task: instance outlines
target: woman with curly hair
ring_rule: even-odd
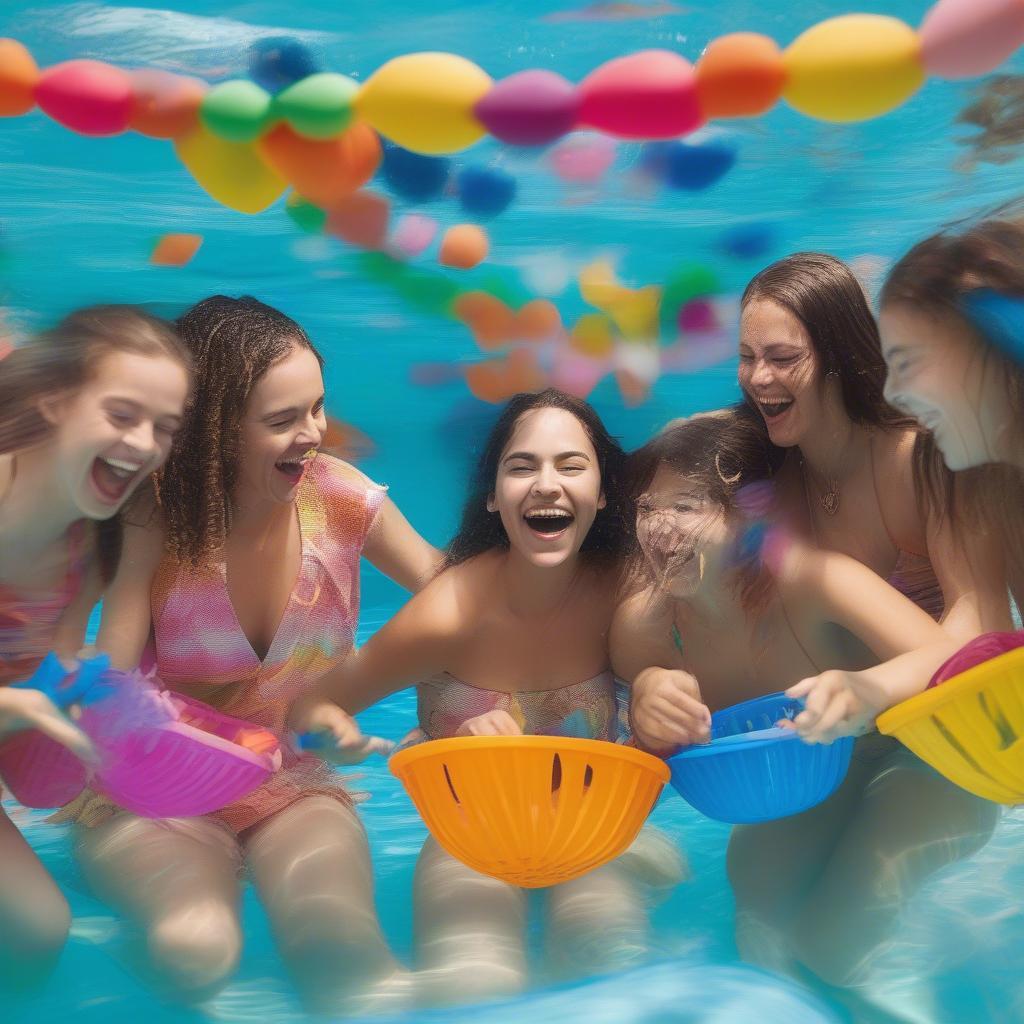
[[[200,387],[157,487],[155,507],[126,532],[124,563],[108,593],[98,645],[125,669],[150,661],[167,687],[284,735],[288,705],[317,677],[352,652],[359,605],[359,561],[361,554],[407,589],[417,589],[432,572],[439,554],[414,531],[382,489],[351,466],[319,451],[326,429],[322,359],[299,324],[255,299],[214,296],[199,303],[180,318],[179,329],[194,358]],[[325,1011],[405,998],[406,975],[388,949],[374,909],[372,868],[365,832],[339,776],[321,758],[285,745],[285,764],[263,787],[236,804],[199,819],[147,820],[86,800],[71,812],[81,827],[78,848],[87,877],[98,893],[142,926],[157,971],[181,995],[199,999],[225,982],[241,954],[238,869],[244,862],[263,901],[282,952],[308,1004]],[[338,760],[359,760],[378,747],[339,709],[323,724]]]
[[[619,728],[615,684],[609,658],[608,635],[618,595],[619,576],[634,533],[631,508],[623,485],[623,452],[589,404],[551,388],[538,394],[521,394],[510,400],[486,441],[458,531],[448,548],[444,569],[348,661],[325,678],[317,689],[353,713],[410,684],[417,684],[419,728],[411,739],[532,734],[616,740]],[[427,1001],[466,1001],[518,991],[526,981],[525,891],[505,882],[479,874],[447,854],[432,837],[426,840],[415,872],[414,901],[420,987]],[[644,884],[671,885],[682,876],[679,854],[668,840],[646,829],[632,850],[617,861],[546,891],[550,913],[548,966],[559,973],[598,972],[634,964],[649,948]]]

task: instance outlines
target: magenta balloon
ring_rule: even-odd
[[[576,121],[579,105],[579,97],[574,86],[558,73],[544,70],[527,70],[513,75],[499,82],[477,103],[474,113],[491,134],[504,142],[516,145],[542,145],[561,137],[572,129]]]
[[[697,94],[695,70],[688,60],[675,53],[663,50],[648,50],[611,60],[589,74],[579,86],[581,101],[579,123],[625,138],[640,139],[664,139],[678,137],[696,129],[703,121]]]
[[[85,135],[102,136],[118,134],[127,130],[135,102],[132,80],[128,73],[118,68],[100,62],[82,59],[65,62],[46,69],[42,74],[34,95],[39,107],[54,120],[72,130]]]
[[[924,67],[929,74],[948,79],[972,78],[986,74],[997,68],[1024,43],[1024,0],[939,0],[925,17],[919,29]]]

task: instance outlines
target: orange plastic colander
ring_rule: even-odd
[[[667,765],[656,757],[631,748],[599,740],[538,736],[468,737],[430,741],[401,751],[390,758],[390,770],[402,782],[433,836],[448,853],[477,871],[528,888],[547,887],[579,876],[621,855],[634,840],[670,775]]]

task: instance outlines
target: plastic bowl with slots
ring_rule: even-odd
[[[521,737],[466,737],[429,741],[401,751],[390,758],[390,770],[402,782],[432,835],[449,854],[480,872],[528,888],[547,887],[579,876],[621,855],[634,840],[670,775],[667,766],[659,759],[635,749],[603,741],[560,737],[525,736]]]
[[[688,803],[708,817],[728,823],[756,823],[794,815],[815,806],[833,793],[846,776],[853,747],[853,739],[840,739],[829,745],[812,745],[802,742],[796,732],[776,726],[777,721],[795,716],[801,703],[778,693],[736,704],[712,714],[711,742],[686,748],[669,759],[673,786]]]
[[[883,713],[876,721],[879,731],[893,736],[951,781],[977,795],[997,803],[1014,804],[1024,803],[1024,648],[1018,648],[971,668]]]

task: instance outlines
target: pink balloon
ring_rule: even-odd
[[[404,256],[413,257],[423,252],[431,243],[435,237],[438,229],[438,223],[431,218],[418,214],[407,214],[399,220],[389,241],[391,247]]]
[[[581,183],[593,183],[599,180],[614,162],[616,154],[616,144],[610,139],[590,134],[570,137],[552,150],[548,156],[549,163],[555,173],[565,181]]]
[[[705,299],[694,299],[682,306],[678,314],[677,322],[680,331],[684,333],[705,333],[717,330],[719,326],[713,304]]]
[[[103,136],[119,134],[127,130],[134,106],[132,79],[128,73],[120,69],[100,62],[82,59],[65,62],[46,69],[42,74],[35,93],[38,106],[58,123],[81,134],[92,136]]]
[[[695,70],[688,60],[673,52],[661,50],[648,50],[611,60],[588,75],[578,87],[582,99],[578,122],[624,138],[639,139],[668,139],[691,132],[704,122],[698,101]]]
[[[948,79],[970,78],[986,74],[997,68],[1024,43],[1024,0],[939,0],[925,17],[919,29],[924,67],[929,74]]]
[[[499,82],[477,103],[474,113],[494,137],[511,144],[529,146],[549,143],[571,131],[576,121],[580,100],[575,88],[569,81],[554,72],[536,69],[517,73]]]

